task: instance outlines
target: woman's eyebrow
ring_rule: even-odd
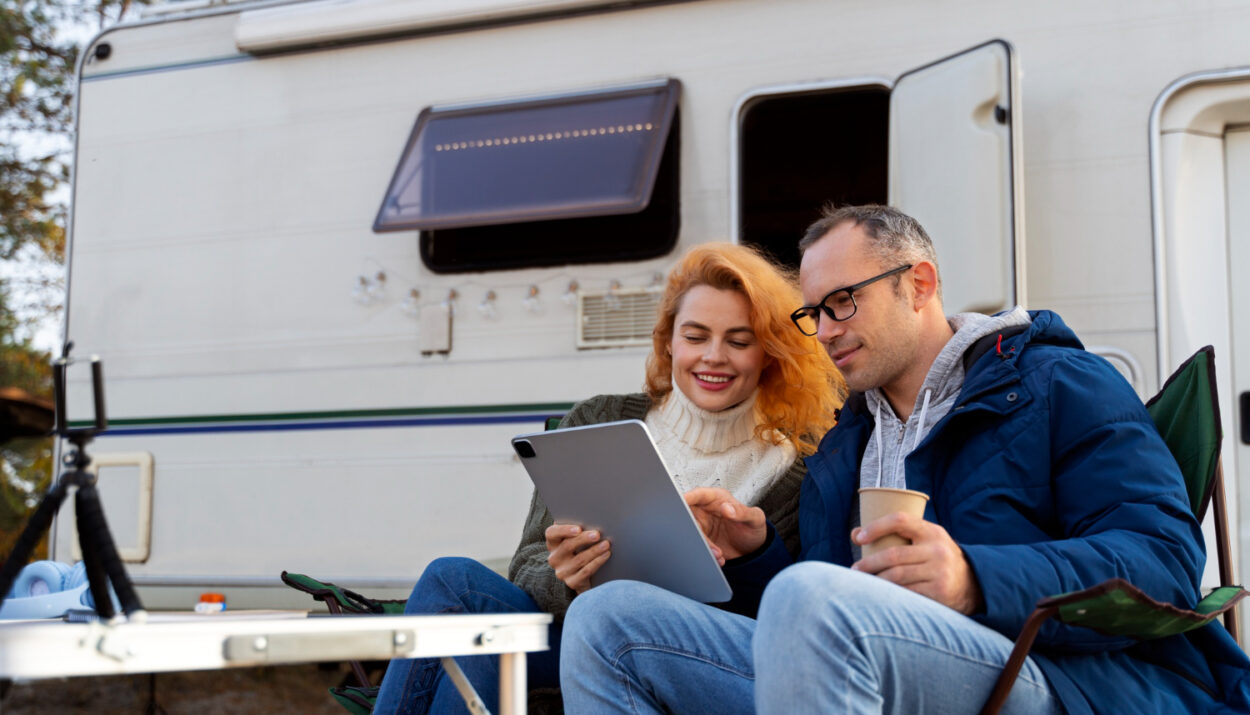
[[[712,332],[712,329],[696,321],[690,320],[686,320],[678,327],[685,328],[692,328]],[[754,335],[754,329],[750,326],[739,326],[729,328],[724,332],[729,333],[736,333],[745,332]]]

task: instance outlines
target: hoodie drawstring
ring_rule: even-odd
[[[881,413],[883,400],[872,400],[873,417],[875,422],[873,433],[878,457],[877,462],[877,472],[875,487],[881,487],[884,479],[884,464],[886,455],[883,443]],[[917,421],[915,432],[910,452],[917,448],[924,435],[925,423],[933,392],[932,387],[925,391]],[[899,464],[906,457],[906,453],[898,452],[895,457],[895,469],[899,469]],[[907,425],[903,423],[899,428],[905,432]],[[904,437],[900,433],[899,438],[900,447]]]
[[[874,429],[878,458],[878,473],[875,486],[882,487],[884,455],[885,455],[883,446],[880,413],[880,401],[874,401],[874,415],[875,425]]]
[[[919,416],[919,420],[915,434],[911,451],[915,450],[922,438],[927,412],[929,406],[932,393],[932,389],[926,389]],[[880,449],[880,445],[877,447]]]

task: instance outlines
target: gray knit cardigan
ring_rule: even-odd
[[[529,594],[543,611],[554,614],[559,622],[576,593],[558,579],[547,561],[545,531],[554,521],[535,490],[519,546],[510,563],[508,579]],[[800,457],[793,464],[762,497],[757,504],[765,513],[793,556],[799,551],[798,517],[799,488],[807,469]],[[647,394],[635,393],[622,395],[600,395],[576,404],[560,423],[560,428],[631,419],[643,420],[652,404]]]

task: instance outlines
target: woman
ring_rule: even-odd
[[[560,423],[567,427],[626,419],[644,420],[681,491],[710,486],[728,489],[742,503],[761,507],[793,553],[798,549],[797,508],[799,485],[806,470],[800,457],[814,451],[816,441],[831,427],[843,392],[841,377],[816,343],[793,330],[788,314],[802,301],[792,279],[750,248],[726,244],[708,244],[694,247],[670,273],[653,334],[653,350],[647,362],[646,393],[598,396],[577,404]],[[556,524],[535,492],[518,550],[511,561],[508,581],[471,559],[444,558],[431,563],[415,586],[405,613],[549,612],[557,616],[549,634],[550,650],[527,657],[530,688],[557,687],[561,621],[571,599],[591,586],[590,578],[611,556],[610,543],[578,525]],[[436,659],[392,661],[382,685],[374,712],[463,712],[464,703]],[[497,657],[476,656],[456,659],[490,710],[498,699]]]

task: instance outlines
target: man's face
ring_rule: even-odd
[[[861,391],[878,387],[888,388],[903,376],[916,361],[919,353],[919,329],[906,280],[909,272],[898,274],[904,279],[896,292],[897,278],[891,276],[855,291],[854,298],[857,309],[850,319],[838,322],[821,313],[817,337],[843,374],[850,390]],[[867,239],[861,227],[849,221],[840,224],[807,249],[802,259],[800,271],[800,285],[805,305],[817,305],[833,291],[861,282],[898,266],[884,265],[867,251]]]

